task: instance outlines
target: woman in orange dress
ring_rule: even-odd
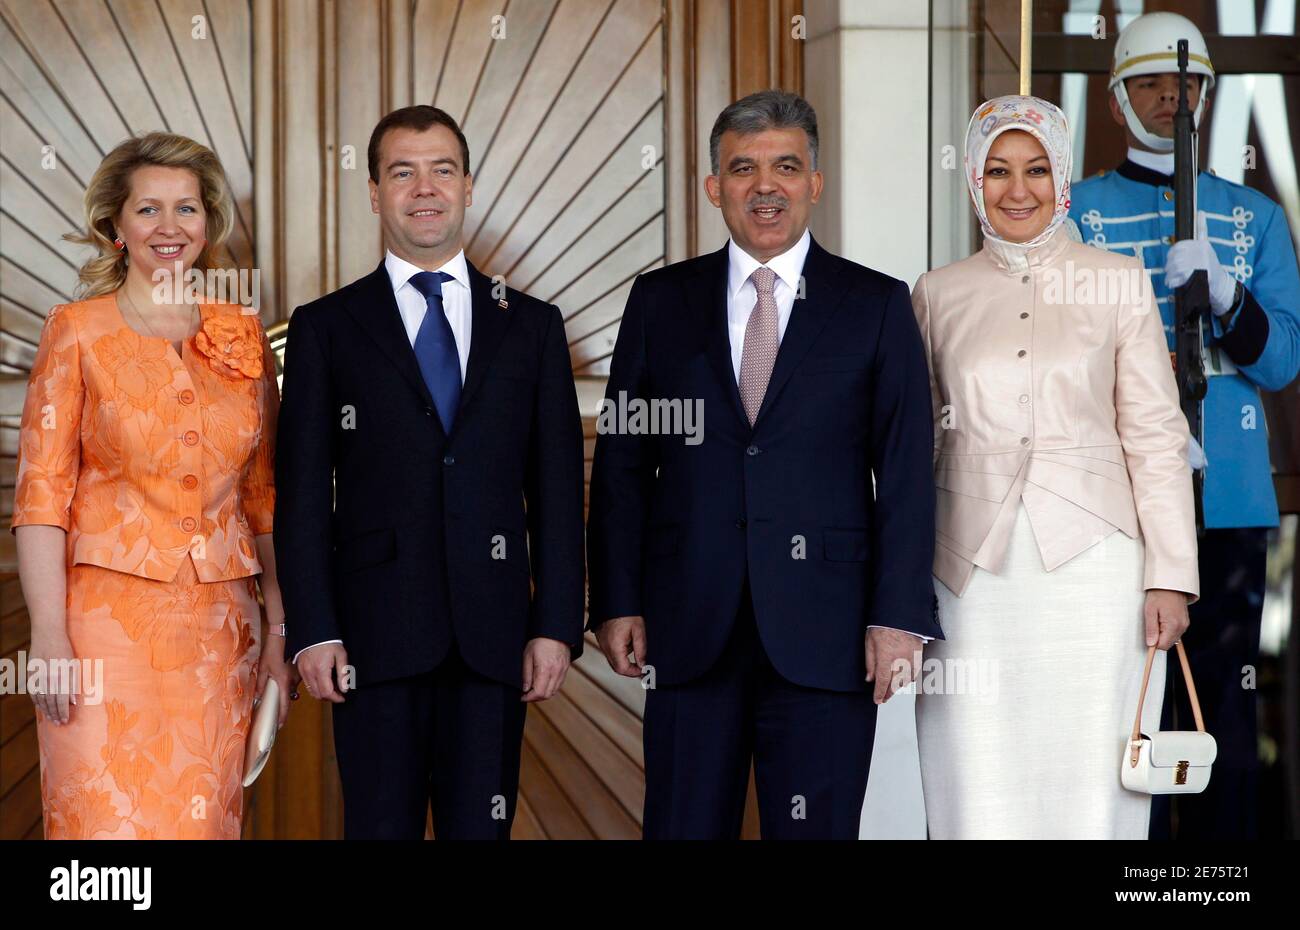
[[[243,761],[253,702],[271,676],[288,696],[291,673],[283,658],[283,620],[272,552],[273,454],[278,397],[273,358],[255,310],[210,299],[204,286],[185,288],[191,269],[208,272],[232,227],[234,207],[224,170],[210,149],[179,135],[153,133],[122,142],[101,163],[85,194],[87,234],[73,238],[99,251],[80,270],[82,300],[56,306],[47,314],[22,414],[13,520],[21,581],[32,624],[28,686],[36,706],[46,838],[238,838],[241,831]],[[256,586],[259,578],[268,621],[281,635],[263,636]],[[56,681],[58,668],[75,668],[80,676]]]

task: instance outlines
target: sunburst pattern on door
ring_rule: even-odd
[[[413,98],[445,109],[461,123],[470,144],[475,199],[466,220],[467,255],[481,270],[504,276],[510,285],[557,304],[564,314],[576,374],[605,374],[626,295],[636,274],[664,263],[664,155],[662,8],[656,0],[415,0],[412,36]]]

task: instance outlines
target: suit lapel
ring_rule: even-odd
[[[725,244],[722,249],[709,255],[693,277],[684,282],[687,299],[693,311],[692,317],[703,324],[706,340],[706,354],[725,393],[730,398],[733,411],[747,429],[749,424],[743,408],[732,361],[727,309],[728,264],[728,248]]]
[[[810,243],[802,274],[805,296],[801,299],[796,297],[785,332],[781,340],[773,370],[755,424],[756,428],[829,320],[842,297],[844,286],[831,272],[826,253],[814,239]]]
[[[433,407],[433,400],[424,380],[401,318],[387,270],[382,260],[376,270],[361,280],[359,289],[346,301],[346,308],[361,330],[371,338],[391,361],[396,369],[414,388],[428,407]]]
[[[470,351],[460,405],[462,410],[481,384],[493,358],[516,311],[508,307],[503,308],[492,293],[495,283],[467,261],[470,282],[471,302],[471,326]]]

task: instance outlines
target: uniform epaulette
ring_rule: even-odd
[[[1260,203],[1281,209],[1280,205],[1265,193],[1242,182],[1221,176],[1209,169],[1203,169],[1202,174],[1208,173],[1219,183],[1241,192],[1247,197],[1251,198],[1256,203],[1249,204],[1255,209],[1261,209]]]

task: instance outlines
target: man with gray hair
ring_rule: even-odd
[[[809,236],[808,218],[823,188],[815,112],[801,97],[771,89],[739,100],[721,112],[713,128],[707,195],[722,212],[731,240],[719,251],[640,275],[629,296],[611,365],[608,398],[674,399],[702,403],[707,415],[701,443],[617,430],[598,434],[593,465],[588,533],[591,626],[611,667],[645,685],[646,838],[738,838],[752,760],[764,838],[856,838],[866,788],[877,706],[910,681],[924,640],[940,636],[931,576],[934,539],[933,431],[928,371],[906,284],[828,253]]]

